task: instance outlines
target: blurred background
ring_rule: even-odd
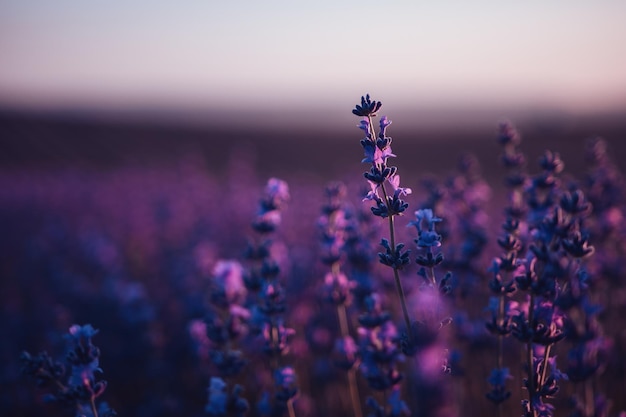
[[[134,120],[173,124],[219,124],[304,130],[337,128],[354,124],[348,109],[366,91],[385,103],[386,110],[402,128],[431,127],[491,127],[502,116],[520,122],[553,120],[563,123],[597,118],[620,119],[626,108],[626,55],[622,53],[626,32],[623,22],[626,4],[619,0],[504,3],[480,0],[469,5],[462,1],[426,2],[317,1],[305,3],[284,1],[236,2],[195,1],[182,5],[135,0],[122,3],[87,3],[70,0],[50,1],[1,1],[0,6],[0,102],[4,112],[28,112],[93,120]]]
[[[508,118],[521,130],[531,172],[542,149],[551,148],[562,153],[568,175],[577,176],[585,170],[584,143],[592,135],[604,136],[616,165],[623,170],[626,157],[626,27],[626,2],[620,0],[495,2],[326,1],[302,2],[285,1],[89,2],[70,0],[0,0],[0,260],[3,332],[15,341],[0,350],[3,366],[0,409],[39,414],[32,385],[19,378],[19,350],[58,349],[57,336],[75,322],[90,322],[100,329],[111,356],[107,370],[115,409],[125,405],[132,415],[180,415],[179,395],[192,395],[186,409],[203,410],[205,376],[185,374],[187,382],[173,391],[167,384],[146,386],[143,395],[165,398],[159,403],[125,397],[120,388],[137,382],[113,363],[139,366],[157,376],[174,372],[168,358],[189,354],[185,325],[203,311],[196,292],[217,258],[240,256],[261,188],[269,176],[279,176],[294,184],[297,213],[285,220],[294,236],[311,236],[325,182],[335,179],[361,184],[363,167],[357,118],[349,112],[366,92],[384,103],[382,112],[395,122],[390,129],[403,185],[416,189],[424,174],[442,175],[454,170],[461,153],[473,152],[496,195],[502,184],[495,133],[498,122]],[[142,337],[128,353],[119,340]],[[179,367],[194,369],[196,360],[189,357]],[[158,350],[147,357],[141,346]],[[310,243],[294,246],[305,253]]]
[[[357,138],[350,109],[365,92],[384,103],[384,112],[395,121],[396,138],[408,144],[461,140],[466,148],[470,139],[491,140],[497,122],[506,117],[521,127],[528,140],[580,140],[597,133],[613,140],[623,132],[626,116],[626,54],[621,53],[626,37],[626,3],[617,0],[504,3],[492,1],[462,2],[333,2],[243,1],[239,2],[193,1],[183,5],[135,0],[122,3],[88,3],[69,0],[54,1],[0,1],[0,121],[1,161],[3,166],[84,160],[105,165],[133,155],[146,160],[162,154],[168,159],[188,151],[214,155],[213,165],[226,154],[208,150],[221,135],[229,138],[219,146],[245,148],[260,156],[258,164],[275,165],[263,152],[268,140],[281,139],[272,152],[279,156],[301,151],[291,159],[280,158],[282,164],[298,161],[294,168],[318,173],[320,144],[330,140],[337,147]]]

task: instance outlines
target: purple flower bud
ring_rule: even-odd
[[[386,135],[386,128],[393,122],[386,117],[388,116],[382,116],[379,123],[380,129],[379,135],[382,137],[385,137]]]
[[[364,117],[359,123],[357,126],[359,129],[363,130],[366,136],[366,137],[371,138],[370,127],[369,119],[366,117]]]
[[[409,223],[417,228],[418,233],[421,233],[425,225],[429,231],[433,231],[436,223],[442,222],[442,219],[435,216],[432,209],[420,209],[415,211],[416,220]]]

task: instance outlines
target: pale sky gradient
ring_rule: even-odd
[[[69,0],[0,0],[0,104],[41,107],[97,107],[122,109],[171,108],[255,109],[262,106],[274,109],[289,109],[306,105],[319,110],[323,101],[342,110],[367,91],[389,103],[415,109],[527,108],[534,107],[576,112],[600,112],[626,108],[626,1],[615,0],[577,1],[325,1],[222,1],[200,0],[160,2],[153,0],[99,1]]]

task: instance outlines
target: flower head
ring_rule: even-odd
[[[364,117],[371,116],[375,116],[377,111],[379,110],[382,105],[382,103],[378,101],[371,101],[369,94],[365,96],[361,96],[361,105],[356,105],[352,112],[354,115]]]
[[[425,225],[428,231],[434,231],[435,225],[443,220],[435,216],[432,209],[422,209],[415,211],[416,221],[409,223],[417,228],[418,233],[421,233],[424,229]]]

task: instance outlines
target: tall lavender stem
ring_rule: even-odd
[[[387,165],[388,157],[395,157],[391,149],[392,139],[386,135],[386,129],[392,122],[385,116],[381,117],[379,133],[377,135],[373,123],[373,118],[381,107],[382,102],[372,101],[368,95],[361,98],[361,104],[356,106],[352,113],[362,118],[359,127],[365,132],[366,137],[360,141],[365,153],[365,157],[361,162],[368,162],[372,164],[370,171],[363,174],[370,184],[371,190],[364,199],[376,202],[376,206],[371,208],[373,214],[382,218],[388,218],[389,230],[389,240],[383,239],[381,243],[387,252],[379,254],[380,262],[392,268],[397,292],[400,302],[407,331],[410,335],[412,329],[411,320],[406,303],[406,299],[398,271],[409,262],[408,251],[402,251],[405,245],[396,243],[394,223],[394,216],[401,215],[409,205],[399,197],[412,193],[410,188],[400,188],[400,177],[396,175],[397,167]],[[385,183],[390,183],[394,191],[392,195],[388,194]],[[380,189],[382,197],[378,193]]]

